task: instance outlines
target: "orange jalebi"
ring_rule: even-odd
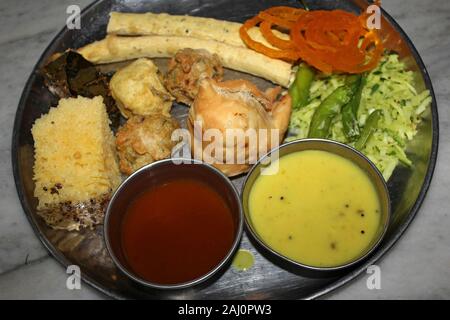
[[[373,69],[377,64],[380,59],[383,52],[383,47],[380,39],[375,31],[364,28],[356,15],[339,10],[331,11],[316,11],[308,12],[300,17],[290,31],[291,40],[295,45],[301,58],[313,66],[324,72],[338,71],[352,73],[361,73]]]
[[[277,59],[281,59],[294,62],[299,59],[299,55],[297,51],[293,49],[283,50],[274,49],[269,47],[264,44],[254,40],[248,35],[248,30],[258,25],[262,20],[257,16],[253,18],[248,20],[244,24],[240,29],[240,35],[245,44],[250,48],[267,56],[273,58]]]
[[[245,44],[252,49],[272,58],[281,59],[292,62],[296,61],[300,58],[299,54],[291,40],[284,40],[275,35],[272,31],[272,27],[278,27],[288,33],[300,15],[304,13],[304,10],[290,7],[279,6],[277,7],[273,7],[267,10],[260,12],[260,14],[246,21],[240,30],[240,35]],[[271,48],[260,42],[253,40],[248,33],[250,29],[257,26],[258,24],[263,35],[269,44],[270,44],[276,48]]]
[[[367,18],[365,13],[359,16],[340,10],[326,11],[322,10],[310,11],[287,7],[274,7],[261,12],[255,17],[245,22],[240,31],[241,39],[251,48],[270,57],[285,60],[292,62],[301,59],[323,72],[328,73],[335,71],[351,73],[361,73],[372,69],[376,67],[382,55],[384,48],[376,30],[370,30],[365,26]],[[258,26],[262,34],[269,44],[276,48],[271,48],[259,42],[254,41],[248,34],[248,29]],[[283,39],[272,32],[275,28],[290,35],[290,39]]]
[[[295,46],[291,40],[288,40],[282,39],[274,34],[272,30],[274,24],[268,21],[262,21],[260,25],[260,30],[267,42],[276,47],[280,49],[287,50],[296,50]],[[295,56],[298,58],[298,55]]]

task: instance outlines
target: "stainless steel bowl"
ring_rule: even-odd
[[[250,234],[262,248],[270,254],[275,256],[279,260],[309,271],[327,271],[334,272],[354,265],[369,256],[372,251],[376,248],[383,238],[389,225],[391,213],[390,199],[388,189],[385,181],[382,175],[372,162],[365,156],[356,150],[344,144],[334,141],[322,139],[304,139],[291,142],[283,145],[273,150],[258,161],[251,170],[246,177],[241,195],[246,227]],[[288,154],[306,150],[317,150],[326,151],[343,157],[353,162],[365,171],[375,186],[381,203],[381,212],[382,222],[377,234],[369,248],[356,259],[352,261],[342,265],[331,267],[320,267],[308,265],[295,261],[274,250],[259,236],[254,227],[251,219],[248,204],[250,192],[256,180],[260,175],[262,170],[270,164],[270,159],[276,160]]]
[[[148,165],[138,170],[128,177],[119,187],[113,195],[106,212],[104,224],[104,233],[106,246],[116,266],[129,278],[136,282],[148,287],[159,289],[180,289],[197,285],[211,278],[223,268],[231,259],[240,242],[243,230],[243,217],[242,208],[238,192],[228,178],[216,168],[196,160],[188,159],[166,159]],[[121,225],[126,212],[127,207],[135,195],[152,186],[160,185],[170,180],[184,178],[199,180],[213,188],[222,197],[229,207],[233,215],[235,227],[235,233],[233,242],[228,252],[218,265],[201,277],[182,283],[168,285],[149,282],[135,274],[127,265],[126,259],[123,252],[121,242]]]

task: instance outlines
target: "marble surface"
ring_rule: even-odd
[[[366,285],[368,274],[364,274],[346,286],[326,296],[325,299],[426,299],[430,298],[450,299],[450,219],[449,215],[450,201],[448,194],[450,187],[450,69],[450,0],[383,0],[383,6],[401,25],[415,44],[427,67],[434,85],[440,116],[440,140],[439,157],[432,185],[417,217],[404,235],[394,247],[378,264],[382,273],[380,290],[369,290]],[[11,166],[11,137],[14,117],[22,89],[34,65],[47,45],[65,23],[67,6],[75,3],[84,8],[91,0],[1,0],[0,5],[0,50],[1,54],[0,71],[0,163],[0,299],[105,299],[101,293],[83,283],[80,290],[67,290],[66,285],[67,275],[63,267],[51,258],[32,230],[22,210],[16,193]]]

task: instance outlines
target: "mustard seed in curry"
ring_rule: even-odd
[[[319,267],[332,267],[345,264],[363,255],[377,237],[381,228],[380,201],[374,185],[365,172],[354,163],[342,157],[325,151],[310,150],[293,153],[282,157],[278,161],[279,169],[276,175],[262,175],[258,177],[251,190],[249,200],[250,218],[256,231],[266,244],[279,253],[293,260],[307,265]]]

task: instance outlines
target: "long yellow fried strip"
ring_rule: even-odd
[[[142,35],[176,36],[191,37],[207,40],[213,40],[240,47],[246,47],[239,35],[239,30],[242,24],[234,22],[201,17],[182,15],[171,15],[164,13],[157,14],[153,13],[129,13],[111,12],[107,30],[108,34],[133,36]],[[254,40],[262,43],[267,46],[272,47],[265,39],[258,28],[253,28],[249,30],[249,34]],[[279,38],[288,39],[288,35],[274,30],[274,32]]]
[[[184,48],[200,49],[204,49],[219,56],[224,67],[235,70],[251,74],[271,81],[284,87],[288,87],[291,70],[291,65],[281,60],[273,59],[249,49],[241,47],[232,46],[218,41],[206,40],[189,37],[146,36],[128,37],[114,36],[110,35],[103,40],[97,41],[79,49],[78,52],[84,56],[87,60],[97,64],[117,62],[144,57],[153,58],[164,58],[174,56],[176,52]]]

